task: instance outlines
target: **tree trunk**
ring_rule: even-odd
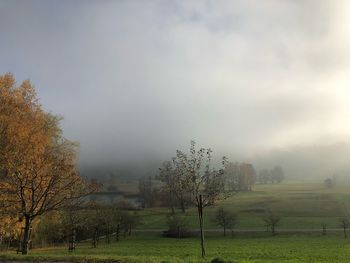
[[[144,195],[142,198],[141,205],[142,208],[146,208],[146,203]]]
[[[73,228],[72,237],[72,247],[74,251],[76,247],[76,230],[77,229]]]
[[[346,227],[343,227],[344,235],[345,240],[347,237]]]
[[[21,249],[22,255],[26,255],[28,253],[30,237],[30,230],[32,221],[30,217],[28,216],[26,216],[25,219],[25,224],[23,236],[22,243],[22,247]]]
[[[174,199],[174,195],[172,191],[170,191],[169,194],[169,205],[172,216],[173,215],[175,214]]]
[[[183,196],[181,196],[180,204],[182,213],[185,213],[186,207],[185,206],[185,202]]]
[[[11,245],[12,239],[12,238],[8,240],[7,245],[7,250],[9,250]]]
[[[326,235],[326,225],[323,225],[323,228],[322,235]]]
[[[110,244],[110,228],[111,227],[107,226],[106,237],[106,243],[109,244]]]
[[[99,245],[99,241],[100,235],[99,237],[100,234],[98,229],[97,232],[97,236],[96,234],[97,239],[96,237],[96,244],[98,248]]]
[[[71,232],[71,236],[69,242],[69,246],[68,250],[69,252],[73,252],[75,250],[76,242],[76,231],[74,227],[72,227]]]
[[[119,240],[120,230],[120,225],[118,222],[116,232],[116,242],[120,241]]]
[[[92,245],[92,247],[95,248],[98,246],[98,230],[96,227],[93,234]]]
[[[271,226],[272,236],[276,235],[275,234],[275,226],[273,223]]]
[[[223,228],[224,232],[224,236],[226,236],[226,226],[225,224]]]
[[[174,197],[172,192],[170,192],[170,203],[171,215],[174,215],[175,214],[174,201]]]
[[[201,249],[201,256],[204,257],[205,257],[205,250],[204,239],[203,222],[203,210],[202,195],[199,195],[199,204],[197,208],[198,208],[199,223],[200,227],[200,231]]]
[[[92,248],[96,248],[96,237],[94,232],[92,240]]]

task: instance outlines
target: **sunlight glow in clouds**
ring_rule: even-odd
[[[327,142],[348,141],[350,130],[350,5],[349,1],[282,1],[278,0],[256,1],[52,1],[4,1],[0,2],[0,30],[1,34],[0,51],[0,72],[12,71],[19,80],[30,78],[37,88],[43,104],[46,108],[65,117],[64,128],[67,137],[80,141],[83,161],[109,159],[113,161],[131,158],[145,158],[145,154],[157,156],[173,153],[174,149],[185,146],[194,138],[201,143],[229,155],[233,152],[251,153],[258,149],[266,149]]]

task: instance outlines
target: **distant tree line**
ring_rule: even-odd
[[[261,184],[267,184],[271,183],[272,184],[276,183],[280,183],[285,179],[285,175],[282,167],[280,166],[275,166],[274,168],[270,169],[263,169],[259,171],[257,181]]]
[[[227,189],[232,192],[239,191],[250,191],[252,190],[252,186],[255,184],[256,180],[256,172],[252,164],[246,163],[241,163],[235,162],[237,163],[228,163],[225,168],[225,184]]]

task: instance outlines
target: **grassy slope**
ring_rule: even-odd
[[[215,207],[209,207],[205,209],[205,223],[207,228],[217,228],[212,221],[213,216],[218,206],[222,206],[230,210],[234,211],[238,214],[240,223],[239,228],[263,228],[263,224],[264,210],[270,210],[282,217],[279,228],[321,228],[322,224],[326,224],[328,228],[337,228],[339,225],[339,219],[347,214],[347,206],[350,202],[350,182],[345,182],[333,189],[325,189],[321,181],[312,182],[293,182],[271,185],[256,185],[253,193],[239,193],[220,203]],[[167,213],[167,209],[161,208],[153,208],[142,211],[143,223],[139,228],[147,229],[152,228],[162,228],[166,227],[165,219]],[[197,218],[195,209],[189,209],[186,214],[190,227],[197,228]]]

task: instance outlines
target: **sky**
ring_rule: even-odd
[[[237,159],[276,149],[287,149],[312,145],[327,145],[349,141],[350,127],[350,1],[314,0],[299,1],[277,0],[215,0],[211,1],[177,0],[121,0],[117,1],[65,0],[40,1],[36,0],[0,0],[0,74],[11,71],[19,83],[25,79],[30,79],[36,89],[42,105],[46,110],[63,116],[62,127],[67,138],[80,142],[80,162],[97,164],[169,159],[177,149],[188,149],[190,140],[195,139],[199,146],[212,148],[215,153]]]

